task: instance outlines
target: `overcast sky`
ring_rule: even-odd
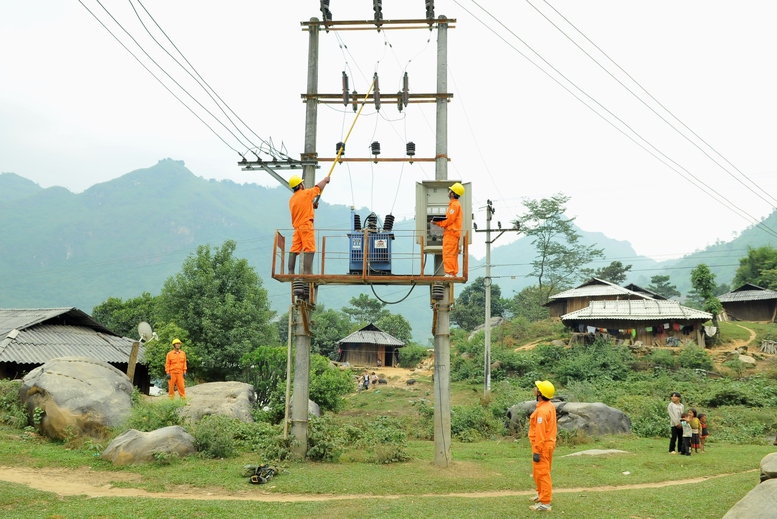
[[[638,253],[663,260],[724,240],[771,213],[777,194],[777,30],[777,2],[756,1],[505,1],[437,0],[435,12],[457,20],[448,37],[449,91],[455,95],[449,106],[449,178],[472,183],[474,220],[484,227],[486,199],[494,200],[497,219],[506,223],[522,211],[521,198],[545,198],[559,191],[572,197],[567,210],[581,228],[631,242]],[[167,72],[235,134],[235,138],[160,71],[95,0],[0,1],[0,172],[14,172],[45,187],[57,185],[77,192],[169,157],[182,161],[200,177],[277,185],[266,173],[240,171],[237,153],[265,138],[298,159],[303,145],[308,36],[299,23],[319,14],[319,1],[224,0],[218,1],[140,0],[193,67],[237,115],[229,115],[247,138],[240,134],[201,87],[153,42],[132,10],[133,5],[157,39],[176,52],[136,0],[101,0],[102,5]],[[377,70],[384,94],[399,91],[403,72],[408,71],[411,93],[435,91],[436,33],[425,30],[321,33],[319,91],[339,94],[343,70],[349,74],[351,89],[364,93]],[[329,202],[371,207],[377,214],[412,218],[416,182],[435,177],[431,164],[338,164],[324,198]],[[384,102],[379,113],[367,105],[348,142],[347,156],[367,158],[370,141],[381,141],[384,156],[403,155],[405,141],[415,141],[419,158],[434,156],[434,105],[411,105],[400,114],[392,102]],[[319,106],[318,156],[332,157],[355,115],[340,105]],[[372,2],[330,0],[335,20],[372,18]],[[384,19],[423,18],[423,0],[384,1]],[[166,90],[101,26],[84,5],[225,141],[227,145]],[[703,192],[709,187],[747,215],[737,214]],[[483,251],[484,234],[478,234],[472,250]],[[608,74],[575,43],[606,67]],[[609,74],[631,88],[636,98]]]

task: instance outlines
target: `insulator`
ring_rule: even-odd
[[[377,230],[377,215],[374,214],[376,213],[371,213],[371,214],[367,216],[366,223],[366,228],[372,230]]]
[[[415,143],[411,141],[406,143],[406,155],[413,157],[415,154],[416,149],[415,147]]]
[[[434,0],[425,0],[426,12],[426,18],[429,19],[433,19],[434,17]]]
[[[431,287],[431,298],[438,301],[444,299],[445,290],[445,286],[441,283],[434,283]]]
[[[402,97],[401,101],[404,106],[407,107],[409,100],[409,81],[407,72],[405,72],[403,78],[403,84]]]
[[[361,230],[361,226],[360,215],[356,214],[353,214],[353,221],[354,231],[359,231]]]
[[[332,14],[329,8],[330,4],[330,0],[320,0],[320,8],[324,21],[332,21]]]
[[[378,141],[373,141],[370,146],[372,154],[375,156],[379,155],[381,153],[381,149],[380,144]]]
[[[384,232],[390,232],[392,231],[395,218],[392,214],[390,214],[385,217],[384,222],[384,226],[383,228]]]
[[[345,143],[343,142],[338,142],[336,145],[336,154],[339,153],[341,157],[342,156],[345,155]],[[342,148],[342,152],[340,151]]]
[[[343,100],[344,106],[348,106],[349,96],[349,79],[345,71],[342,71],[342,80]]]
[[[358,106],[358,95],[356,90],[352,91],[352,107],[354,112],[357,112]]]
[[[375,21],[379,21],[383,19],[382,10],[382,0],[373,0],[374,19]]]
[[[400,113],[402,112],[403,108],[402,96],[402,92],[400,91],[398,92],[397,93],[397,108]]]
[[[377,72],[373,76],[374,84],[374,90],[373,97],[376,110],[379,111],[380,109],[380,95],[379,80]]]

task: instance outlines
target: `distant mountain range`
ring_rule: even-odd
[[[221,245],[227,238],[237,241],[236,255],[246,259],[260,274],[274,309],[283,314],[290,303],[290,287],[270,278],[274,230],[290,228],[288,205],[289,191],[282,187],[268,188],[259,185],[200,179],[187,169],[182,161],[164,159],[152,167],[138,170],[75,194],[62,187],[44,188],[11,172],[0,174],[0,298],[0,308],[76,306],[87,313],[109,297],[133,298],[145,291],[158,295],[165,279],[179,271],[183,260],[201,244]],[[748,228],[732,242],[719,243],[678,260],[660,262],[637,256],[629,242],[610,239],[601,233],[580,231],[584,241],[604,249],[607,259],[595,268],[615,260],[634,265],[630,281],[647,287],[651,276],[668,273],[683,294],[690,288],[689,271],[699,263],[706,262],[718,276],[718,283],[730,283],[740,258],[746,254],[747,246],[758,246],[774,242],[759,228]],[[491,250],[492,276],[505,298],[536,281],[526,277],[535,253],[526,237]],[[392,312],[404,315],[412,325],[415,339],[425,345],[432,332],[428,288],[418,287],[402,303],[388,307]],[[350,225],[350,207],[327,204],[324,198],[315,218],[317,229],[342,229],[342,240],[328,242],[326,250],[335,251],[343,248]],[[319,303],[338,310],[359,293],[374,294],[368,286],[323,286],[319,293]],[[406,295],[410,287],[380,286],[374,292],[384,300],[395,301]],[[327,272],[347,272],[347,254],[327,258]],[[470,280],[485,275],[484,261],[470,258]],[[414,244],[397,239],[392,252],[399,258],[408,255]],[[397,233],[415,228],[412,219],[395,222]],[[411,268],[398,259],[392,267],[395,273],[409,273]],[[772,214],[764,223],[777,228],[777,214]],[[370,210],[362,207],[356,211],[365,219]]]

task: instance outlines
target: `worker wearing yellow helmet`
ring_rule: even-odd
[[[288,274],[294,274],[297,256],[304,252],[302,274],[312,274],[313,259],[316,248],[314,226],[314,200],[323,190],[330,180],[329,176],[324,177],[317,185],[310,189],[305,189],[303,179],[297,175],[293,175],[289,181],[289,187],[294,191],[289,202],[292,224],[294,230],[288,265]]]
[[[556,410],[551,400],[555,394],[555,387],[549,380],[535,381],[534,393],[537,400],[536,408],[531,415],[528,435],[532,449],[532,471],[538,494],[532,500],[536,503],[529,507],[533,511],[551,511],[552,481],[551,477],[552,459],[556,443],[557,429]]]
[[[169,390],[169,398],[173,399],[175,395],[175,387],[177,386],[179,395],[181,399],[186,399],[184,376],[187,371],[187,366],[186,353],[181,350],[182,341],[177,338],[172,341],[173,350],[167,353],[166,357],[165,370],[167,375]]]
[[[446,277],[454,277],[458,274],[459,264],[458,266],[459,243],[461,235],[463,216],[462,209],[458,199],[465,193],[464,187],[461,183],[457,182],[450,186],[448,192],[449,204],[447,209],[445,218],[441,219],[435,219],[431,222],[444,229],[442,250],[443,260],[443,265]]]

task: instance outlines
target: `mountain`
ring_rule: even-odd
[[[44,188],[11,172],[0,175],[0,307],[47,307],[74,306],[88,312],[109,297],[133,298],[145,291],[158,295],[165,280],[178,272],[184,259],[204,243],[219,246],[229,238],[237,243],[236,255],[247,260],[260,274],[274,310],[283,314],[290,303],[290,286],[271,279],[272,247],[276,228],[289,238],[288,189],[205,179],[196,176],[180,161],[164,159],[154,166],[129,173],[76,194],[61,187]],[[705,261],[718,276],[718,283],[730,283],[739,258],[745,255],[747,247],[769,243],[768,235],[758,228],[749,228],[730,243],[721,243],[674,261],[660,262],[637,256],[629,242],[610,239],[602,233],[579,230],[583,243],[603,248],[607,259],[591,266],[598,268],[615,260],[634,265],[628,281],[647,286],[652,275],[669,273],[680,290],[687,293],[690,269]],[[428,287],[324,285],[319,292],[319,304],[338,310],[360,293],[398,304],[387,307],[393,312],[403,314],[412,326],[415,340],[424,344],[431,335],[432,315]],[[523,237],[512,243],[492,248],[492,276],[505,298],[536,282],[526,277],[535,254],[528,238]],[[348,272],[350,207],[327,204],[324,196],[316,218],[317,229],[327,234],[326,273]],[[408,259],[418,249],[413,240],[405,239],[414,227],[414,220],[401,220],[393,225],[398,238],[392,242],[392,272],[404,274],[417,273],[419,267]],[[484,261],[469,257],[469,279],[485,276]],[[777,227],[777,214],[764,221],[772,228]],[[370,209],[361,208],[356,211],[365,220]],[[456,286],[457,295],[465,287]]]

